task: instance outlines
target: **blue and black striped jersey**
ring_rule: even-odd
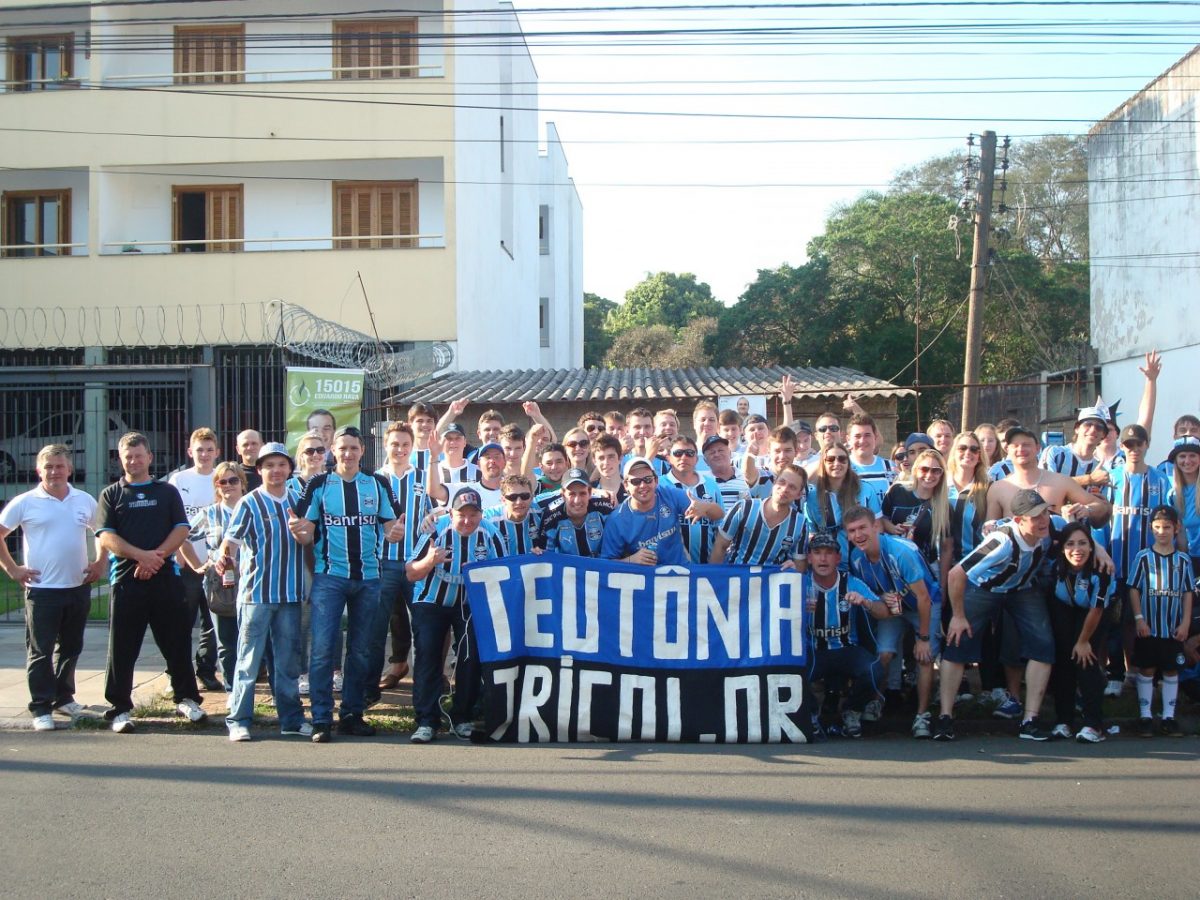
[[[540,530],[536,545],[549,552],[588,557],[599,557],[605,522],[615,505],[606,498],[593,496],[589,499],[588,508],[580,525],[575,525],[567,514],[565,503],[556,507],[542,518]]]
[[[809,524],[803,513],[793,504],[784,518],[774,526],[768,524],[764,515],[765,501],[754,498],[746,498],[729,511],[719,526],[719,531],[730,543],[725,559],[726,563],[736,565],[780,565],[789,560],[805,559]]]
[[[1150,524],[1150,514],[1154,507],[1167,503],[1172,484],[1153,468],[1141,473],[1132,473],[1124,466],[1110,472],[1110,483],[1104,490],[1104,496],[1112,505],[1112,517],[1108,527],[1108,550],[1113,559],[1115,578],[1127,582],[1132,571],[1134,560],[1140,552],[1154,544]]]
[[[999,526],[985,538],[981,544],[960,563],[970,582],[977,587],[997,593],[1009,593],[1029,588],[1047,552],[1048,540],[1043,540],[1035,546],[1029,546],[1020,535],[1015,523],[1009,521]]]
[[[1138,590],[1141,603],[1141,612],[1150,630],[1150,636],[1158,638],[1170,638],[1183,621],[1184,594],[1195,591],[1196,580],[1190,557],[1181,551],[1174,551],[1168,555],[1160,554],[1150,546],[1135,557],[1129,584],[1130,588]]]
[[[404,541],[384,544],[383,558],[390,561],[404,562],[410,557],[424,517],[429,510],[429,504],[425,486],[427,472],[412,466],[401,476],[397,476],[390,468],[382,467],[375,474],[386,479],[397,507],[405,515],[404,534]]]
[[[705,518],[690,522],[681,515],[679,521],[685,554],[692,563],[707,563],[718,524]],[[662,482],[682,490],[691,498],[718,503],[722,502],[716,480],[709,474],[699,474],[700,481],[694,485],[686,485],[677,479],[675,475],[669,472],[662,477]]]
[[[352,580],[379,579],[381,557],[386,539],[385,524],[398,517],[401,513],[386,479],[359,471],[350,482],[333,473],[323,473],[313,477],[308,483],[297,505],[297,514],[316,523],[315,538],[315,571],[319,574],[328,574]]]
[[[1076,573],[1056,578],[1054,584],[1054,599],[1065,605],[1082,609],[1105,608],[1111,600],[1114,591],[1115,583],[1111,575],[1092,570],[1087,572]]]
[[[1093,457],[1085,459],[1078,456],[1070,446],[1064,445],[1053,445],[1047,447],[1043,450],[1039,460],[1039,466],[1044,469],[1062,474],[1073,478],[1089,474],[1100,466],[1099,461]]]
[[[448,558],[433,569],[425,579],[414,585],[413,603],[432,603],[449,607],[456,605],[465,597],[463,567],[473,562],[502,558],[507,552],[499,533],[485,520],[471,534],[463,536],[456,531],[448,517],[440,520],[434,532],[421,534],[410,561],[421,559],[432,545],[441,547],[448,551]]]
[[[287,491],[282,499],[272,496],[264,486],[242,497],[234,511],[225,537],[232,543],[239,545],[238,561],[239,571],[238,604],[255,604],[300,603],[304,597],[304,559],[303,548],[292,535],[288,527],[289,513],[295,506],[295,495]]]
[[[982,539],[982,527],[986,512],[980,504],[976,504],[972,496],[972,489],[961,490],[951,482],[948,486],[948,497],[950,505],[950,523],[953,552],[952,565],[960,561],[972,552]]]
[[[483,519],[499,534],[505,549],[505,555],[510,556],[523,555],[533,552],[540,534],[540,526],[541,514],[533,505],[524,519],[519,522],[512,521],[506,518],[504,505],[488,507],[483,512]]]
[[[200,509],[191,519],[188,540],[196,544],[203,541],[207,559],[214,560],[228,529],[234,510],[220,501]]]
[[[847,598],[848,592],[856,592],[869,600],[875,601],[879,599],[869,587],[856,577],[839,572],[837,583],[829,588],[821,588],[813,578],[809,580],[810,590],[816,593],[817,603],[810,620],[810,630],[816,649],[838,650],[850,646],[863,646],[874,650],[874,632],[869,613],[860,606],[852,605]]]

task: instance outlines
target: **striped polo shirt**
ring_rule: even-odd
[[[386,479],[359,471],[349,482],[335,473],[323,473],[313,477],[308,483],[297,505],[297,515],[316,523],[315,542],[315,572],[355,580],[379,579],[380,569],[379,563],[385,543],[385,525],[401,514]]]
[[[404,538],[403,542],[391,543],[385,542],[383,559],[402,563],[409,559],[418,536],[421,523],[429,508],[426,486],[427,471],[410,466],[402,476],[396,476],[389,467],[382,467],[375,473],[387,481],[397,506],[405,515]]]
[[[449,552],[447,559],[433,569],[426,578],[414,586],[413,603],[432,603],[449,608],[457,604],[465,597],[463,567],[473,562],[502,558],[505,554],[505,547],[499,535],[491,525],[483,521],[469,536],[456,533],[449,517],[438,521],[435,532],[422,534],[417,541],[411,561],[424,557],[431,545],[441,547]]]
[[[1046,540],[1034,546],[1028,545],[1020,535],[1015,523],[1010,521],[998,527],[968,556],[960,563],[970,583],[981,589],[997,593],[1010,593],[1026,589],[1030,586],[1046,553]]]
[[[1150,636],[1157,638],[1173,638],[1174,632],[1182,622],[1184,594],[1195,591],[1195,578],[1190,557],[1186,554],[1177,550],[1168,555],[1160,554],[1151,547],[1140,552],[1135,558],[1129,587],[1140,591],[1141,611],[1150,630]]]
[[[301,602],[304,596],[304,549],[293,537],[288,527],[289,511],[294,508],[295,496],[286,490],[282,499],[272,496],[263,485],[243,497],[233,511],[224,539],[239,547],[239,586],[237,603],[242,604],[272,604]]]
[[[764,515],[765,501],[755,498],[746,498],[729,511],[719,526],[719,532],[731,542],[726,557],[726,563],[738,565],[780,565],[789,560],[805,559],[808,533],[807,519],[794,503],[786,515],[775,527],[768,524]]]

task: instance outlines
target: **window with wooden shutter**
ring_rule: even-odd
[[[235,252],[243,249],[243,185],[199,186],[173,186],[173,240],[193,243],[174,244],[174,252]]]
[[[4,246],[3,257],[17,257],[71,255],[71,248],[44,245],[70,244],[70,189],[36,191],[7,191],[0,198],[0,245]]]
[[[417,26],[415,17],[404,19],[348,21],[334,23],[334,78],[339,79],[386,79],[412,77],[417,73],[411,67],[416,65],[416,40]]]
[[[10,37],[7,42],[7,80],[11,91],[34,91],[77,86],[73,79],[74,47],[74,34],[37,35]]]
[[[396,182],[334,182],[334,221],[335,249],[413,248],[417,242],[410,237],[391,237],[417,234],[417,181]]]
[[[179,84],[203,84],[240,83],[245,79],[241,73],[245,68],[245,25],[226,26],[175,26],[175,82]]]

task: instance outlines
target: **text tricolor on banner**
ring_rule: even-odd
[[[484,673],[487,738],[504,741],[640,740],[722,742],[804,742],[811,736],[805,689],[805,595],[809,576],[773,568],[722,566],[652,568],[548,553],[469,565],[465,571],[473,628]]]

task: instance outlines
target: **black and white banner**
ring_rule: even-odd
[[[812,736],[804,673],[807,668],[805,594],[809,576],[775,568],[715,566],[654,568],[548,553],[469,565],[464,571],[475,636],[485,681],[486,739],[522,742],[613,740],[717,742],[804,742]]]

